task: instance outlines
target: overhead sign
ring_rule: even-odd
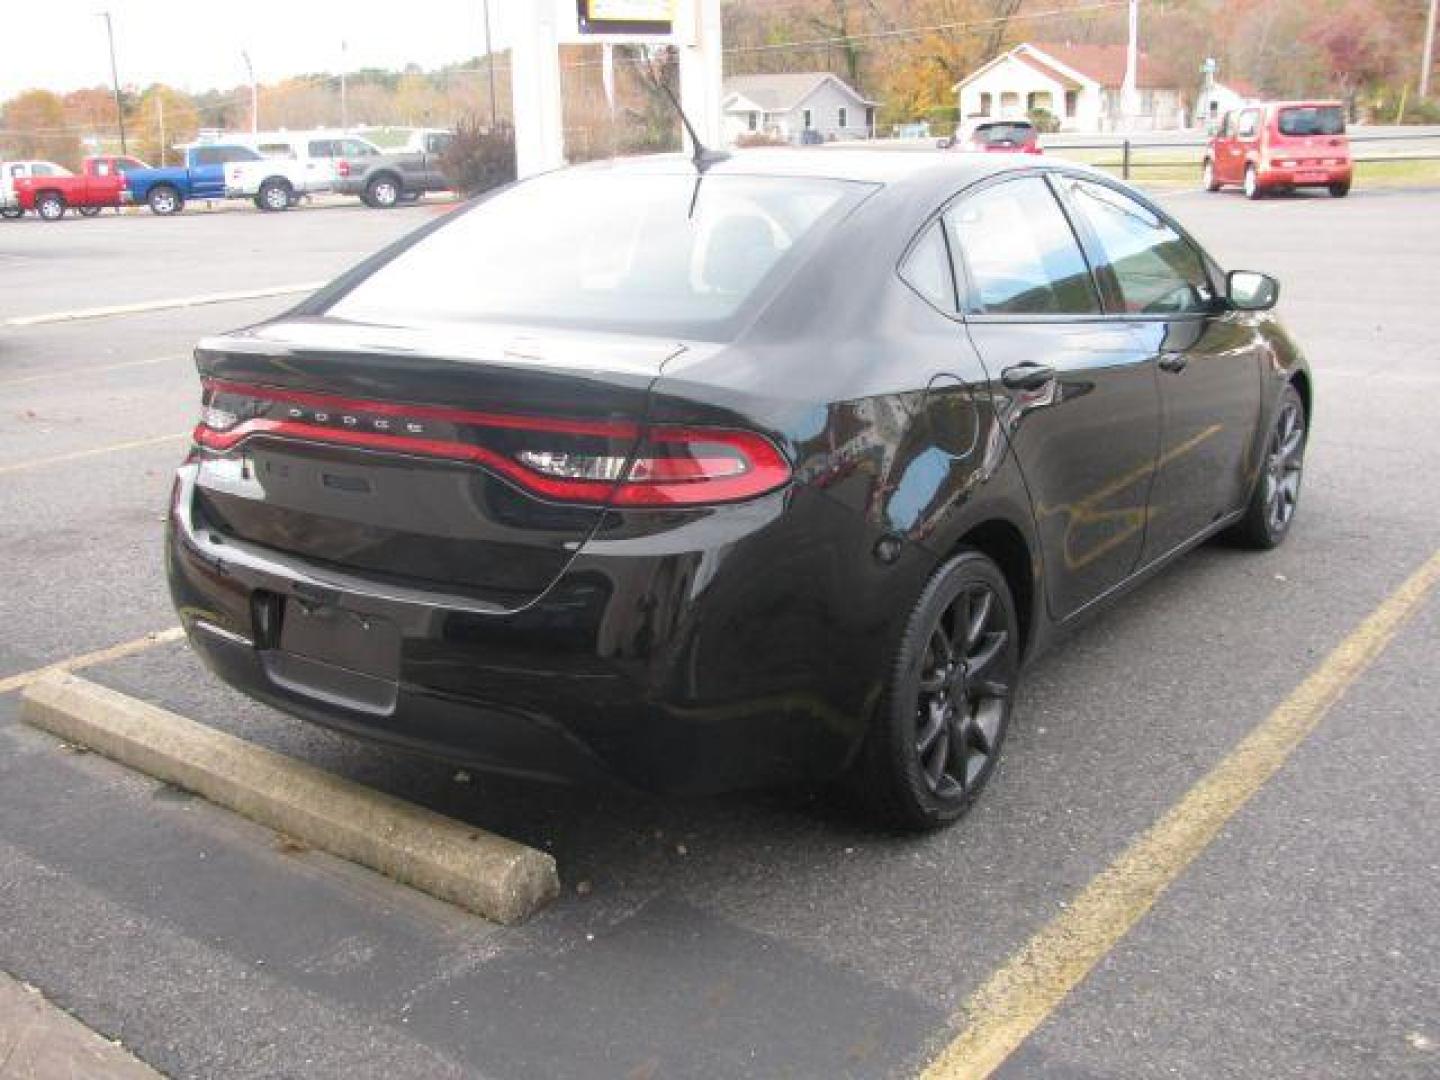
[[[576,0],[578,32],[587,37],[605,36],[635,40],[667,38],[673,33],[675,21],[675,0]]]

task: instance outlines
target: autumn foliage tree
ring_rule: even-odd
[[[81,141],[68,124],[63,100],[54,93],[38,89],[24,92],[6,103],[0,114],[0,127],[4,132],[4,140],[12,157],[51,160],[72,169],[78,167],[81,151]]]

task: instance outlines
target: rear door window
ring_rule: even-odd
[[[1236,134],[1238,138],[1247,139],[1254,138],[1258,131],[1259,112],[1255,110],[1248,110],[1240,114]]]
[[[1038,175],[997,184],[967,198],[946,213],[945,218],[962,256],[970,284],[969,310],[978,314],[1041,315],[1098,314],[1100,307],[1090,270],[1069,224],[1047,183]]]
[[[1108,186],[1067,177],[1061,180],[1062,187],[1098,241],[1104,257],[1101,273],[1108,269],[1120,294],[1119,299],[1124,312],[1142,314],[1202,312],[1208,310],[1213,294],[1202,257],[1192,245],[1161,217],[1134,199]]]

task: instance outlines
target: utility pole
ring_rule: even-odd
[[[1137,91],[1138,69],[1139,0],[1129,0],[1129,27],[1125,73],[1121,91],[1121,109],[1127,130],[1133,128],[1138,111],[1138,95]]]
[[[342,59],[340,75],[340,91],[341,125],[342,131],[348,133],[347,84],[346,86],[347,73],[346,42],[342,39],[341,46]]]
[[[252,134],[258,134],[258,86],[256,82],[252,63],[247,50],[242,50],[241,54],[247,69],[251,85],[252,123]]]
[[[492,131],[497,127],[497,120],[496,85],[492,47],[489,0],[482,0],[485,41],[486,65],[489,83],[489,93]]]
[[[1423,99],[1428,98],[1430,91],[1430,78],[1434,63],[1434,52],[1437,27],[1437,10],[1440,10],[1440,0],[1431,0],[1428,14],[1419,87],[1419,96]]]
[[[98,13],[106,22],[109,51],[115,102],[117,111],[117,119],[122,155],[128,155],[128,150],[123,115],[123,107],[117,68],[112,24],[110,11]]]
[[[156,91],[156,101],[158,117],[160,155],[161,167],[166,165],[166,135],[163,91]]]

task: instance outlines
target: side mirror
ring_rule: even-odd
[[[1278,301],[1280,289],[1279,282],[1274,278],[1263,273],[1248,271],[1232,271],[1227,276],[1227,298],[1231,309],[1246,311],[1264,311],[1272,309]]]

